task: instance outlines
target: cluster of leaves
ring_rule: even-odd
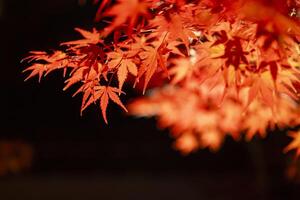
[[[251,140],[256,133],[262,137],[266,136],[267,130],[273,129],[277,127],[281,128],[297,126],[300,122],[300,111],[298,105],[285,95],[277,99],[276,105],[278,106],[275,113],[270,109],[265,109],[265,104],[256,98],[245,110],[247,103],[247,94],[250,88],[242,88],[237,97],[233,89],[228,89],[227,94],[221,105],[218,100],[223,94],[222,84],[218,83],[211,91],[211,82],[208,81],[202,84],[195,82],[187,82],[184,88],[172,86],[168,86],[162,89],[153,91],[149,97],[136,100],[129,105],[129,110],[133,115],[147,117],[158,116],[158,124],[160,128],[170,128],[173,137],[176,138],[175,147],[185,154],[189,153],[200,148],[209,148],[213,151],[218,150],[227,135],[237,140],[242,139],[244,134],[247,141]],[[289,151],[299,146],[299,137],[297,132],[290,135],[295,138],[294,142],[289,145],[285,151]]]
[[[171,132],[177,139],[176,146],[186,153],[201,147],[209,146],[214,150],[218,149],[225,135],[229,134],[238,139],[244,131],[249,140],[256,134],[265,135],[267,129],[277,126],[288,127],[299,125],[300,61],[300,49],[299,45],[300,27],[299,21],[300,3],[296,0],[239,0],[235,1],[223,0],[121,0],[114,1],[105,0],[94,2],[100,4],[95,18],[107,24],[101,29],[95,29],[91,32],[77,28],[84,39],[62,43],[66,51],[42,52],[32,52],[26,59],[31,65],[24,71],[32,71],[27,79],[37,75],[41,77],[57,69],[63,69],[65,74],[69,75],[64,90],[75,84],[81,85],[75,94],[83,93],[81,112],[93,103],[98,103],[107,124],[106,111],[109,100],[119,105],[122,109],[127,110],[118,97],[123,94],[122,89],[125,82],[141,86],[144,93],[150,82],[154,82],[154,74],[157,87],[145,97],[132,103],[129,110],[134,114],[145,116],[158,116],[160,127],[171,127]],[[300,156],[299,134],[292,133],[295,139],[285,150],[297,149]],[[117,86],[113,86],[117,80]]]

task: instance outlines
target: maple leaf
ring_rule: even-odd
[[[45,64],[40,64],[36,63],[22,71],[24,72],[32,70],[31,71],[30,75],[24,80],[26,81],[36,75],[40,76],[39,77],[39,82],[40,82],[42,77],[44,73],[47,69]]]
[[[22,71],[24,72],[31,71],[31,73],[25,80],[25,81],[37,75],[39,76],[39,83],[44,73],[46,75],[48,74],[54,70],[64,68],[73,65],[68,61],[67,56],[64,52],[60,51],[55,51],[55,52],[51,54],[47,54],[46,52],[36,51],[30,51],[31,55],[27,57],[22,60],[23,61],[27,60],[29,62],[34,62],[32,61],[40,62],[42,63],[34,63],[29,67]]]
[[[75,28],[75,30],[81,34],[84,38],[84,39],[72,41],[61,43],[61,45],[74,46],[71,48],[78,48],[86,46],[90,44],[96,44],[104,42],[100,39],[101,37],[100,33],[94,28],[92,32],[87,31],[79,28]]]
[[[139,68],[138,75],[136,80],[136,84],[143,75],[145,75],[145,79],[144,83],[143,92],[144,94],[150,80],[156,71],[158,67],[158,66],[164,71],[168,74],[168,71],[166,65],[166,60],[168,56],[169,49],[166,49],[166,43],[164,42],[168,34],[166,31],[159,39],[158,41],[152,43],[152,45],[144,46],[142,51],[138,54],[141,59],[141,67]]]
[[[253,102],[254,98],[258,96],[259,93],[260,95],[260,96],[264,103],[268,106],[272,108],[273,106],[274,97],[272,88],[273,86],[272,78],[269,72],[264,72],[258,77],[254,79],[254,82],[252,86],[250,87],[248,95],[248,106]]]
[[[173,61],[175,65],[174,67],[173,67],[169,70],[170,74],[170,75],[174,75],[174,76],[171,82],[172,84],[176,84],[186,78],[188,78],[188,74],[189,76],[192,72],[193,66],[189,58],[179,58],[181,59],[176,59]]]
[[[48,54],[44,51],[31,51],[28,53],[32,54],[22,59],[21,62],[27,61],[28,62],[36,61],[40,60],[44,60],[48,58]]]
[[[204,148],[208,147],[210,150],[215,152],[220,149],[221,145],[223,141],[223,135],[217,130],[211,129],[213,130],[208,130],[203,134],[201,136],[200,141],[200,145],[203,149]]]
[[[99,21],[101,18],[102,12],[107,5],[111,3],[111,0],[102,0],[100,5],[99,6],[95,16],[95,21]],[[97,4],[99,1],[100,0],[94,0],[94,4]]]
[[[230,40],[225,43],[225,54],[219,57],[222,58],[226,59],[225,64],[227,67],[231,65],[232,65],[236,67],[243,63],[248,64],[248,62],[246,56],[248,53],[244,51],[239,38],[235,38],[232,40]]]
[[[108,124],[106,113],[107,107],[110,99],[115,103],[120,106],[123,110],[127,112],[127,110],[116,93],[123,93],[117,88],[116,88],[108,86],[96,86],[92,89],[94,90],[87,89],[89,90],[85,90],[81,112],[87,108],[87,107],[93,103],[94,103],[99,100],[100,104],[100,108],[102,113],[103,118],[106,124]]]
[[[138,19],[139,16],[148,16],[148,4],[146,1],[142,0],[118,0],[116,5],[115,5],[104,13],[103,15],[106,16],[115,16],[112,23],[107,27],[105,31],[106,35],[110,33],[118,27],[126,23],[126,22],[130,23],[128,25],[127,31],[131,32],[133,27]]]
[[[101,74],[102,74],[103,66],[101,63],[95,62],[95,66],[93,63],[92,67],[88,64],[89,65],[75,66],[70,74],[71,77],[65,81],[66,85],[63,89],[64,90],[68,89],[70,87],[76,83],[79,82],[83,81],[84,83],[83,88],[84,86],[84,85],[89,83],[90,82],[98,81],[99,83]]]
[[[121,108],[127,112],[128,112],[125,106],[123,105],[118,96],[116,93],[121,93],[121,91],[119,89],[111,87],[106,87],[102,96],[101,97],[100,101],[100,105],[102,112],[103,117],[106,123],[108,123],[107,120],[106,114],[106,110],[108,103],[108,99],[110,99],[115,103],[121,107]]]
[[[123,59],[119,66],[117,76],[118,74],[119,85],[119,89],[122,89],[122,87],[127,77],[129,71],[133,76],[137,76],[137,67],[135,63],[128,59]]]
[[[150,25],[154,27],[157,26],[157,32],[160,34],[167,32],[169,33],[169,39],[175,41],[179,39],[188,47],[190,40],[197,39],[195,33],[194,33],[192,28],[188,27],[184,27],[185,24],[182,18],[179,14],[173,13],[168,13],[166,17],[162,16],[158,16],[153,19],[150,21]]]
[[[300,133],[299,131],[295,132],[296,131],[290,131],[288,135],[292,138],[293,138],[293,140],[286,148],[285,146],[284,152],[286,153],[292,150],[296,150],[296,156],[299,157],[300,155]]]
[[[132,59],[128,58],[121,52],[110,52],[108,55],[109,59],[110,58],[112,59],[108,62],[108,66],[111,68],[117,68],[117,73],[119,85],[119,89],[121,90],[124,83],[127,78],[128,74],[129,73],[133,75],[133,76],[137,76],[137,74],[138,70],[136,65],[133,61]]]
[[[107,64],[109,68],[115,68],[120,65],[121,62],[123,58],[123,53],[121,52],[117,52],[113,51],[115,52],[109,52],[107,55],[109,59],[108,64]]]
[[[192,133],[185,133],[177,139],[174,145],[175,148],[181,151],[182,154],[185,155],[189,154],[199,148],[199,142]]]
[[[139,54],[142,60],[142,64],[140,69],[138,73],[138,78],[145,74],[145,81],[144,85],[143,92],[144,93],[149,82],[151,78],[157,69],[158,64],[157,57],[158,57],[157,50],[156,48],[149,46],[145,46],[143,49],[145,50]]]

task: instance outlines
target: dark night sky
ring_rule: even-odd
[[[284,176],[284,170],[288,159],[281,152],[288,140],[279,133],[270,136],[264,140],[256,140],[248,144],[244,142],[236,143],[229,138],[219,153],[211,153],[205,150],[183,157],[176,151],[172,149],[172,139],[168,137],[168,132],[156,129],[155,120],[137,119],[126,116],[116,106],[108,106],[109,126],[105,125],[96,107],[90,107],[81,118],[79,112],[81,101],[80,97],[72,98],[72,90],[63,93],[63,81],[62,74],[58,72],[48,76],[38,85],[37,78],[24,82],[25,75],[21,73],[25,66],[19,62],[31,50],[44,50],[58,47],[60,42],[78,38],[73,27],[89,28],[93,26],[93,15],[96,9],[91,5],[79,6],[77,0],[0,0],[1,45],[0,58],[1,74],[0,78],[1,106],[0,139],[20,139],[32,144],[35,152],[32,170],[25,175],[26,179],[8,178],[4,181],[0,179],[0,186],[5,185],[12,189],[16,185],[23,188],[22,181],[27,180],[35,187],[34,183],[44,183],[50,173],[59,179],[62,188],[69,183],[63,177],[72,175],[76,177],[80,174],[86,178],[73,180],[78,185],[88,182],[90,173],[102,174],[110,184],[115,184],[116,190],[129,186],[124,182],[118,182],[118,177],[140,186],[137,194],[147,196],[148,192],[155,198],[155,193],[166,192],[172,193],[173,188],[183,188],[183,193],[167,196],[166,199],[181,199],[185,197],[192,199],[206,199],[198,197],[197,188],[204,188],[213,191],[217,188],[217,194],[215,198],[207,199],[235,199],[230,197],[234,194],[237,199],[244,199],[245,192],[251,192],[252,197],[264,199],[293,199],[300,195],[299,185],[288,183]],[[92,182],[96,185],[99,178],[99,184],[106,184],[98,175]],[[140,174],[133,182],[131,174]],[[186,181],[192,187],[188,187],[181,181]],[[164,189],[156,186],[163,183]],[[130,95],[137,95],[133,91],[129,91]],[[94,190],[91,185],[87,191]],[[144,183],[141,177],[147,177]],[[32,199],[25,195],[24,199]],[[236,191],[229,191],[234,187]],[[51,188],[51,183],[46,186]],[[37,182],[31,183],[31,179]],[[143,187],[147,187],[144,193]]]

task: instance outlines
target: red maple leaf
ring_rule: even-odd
[[[114,18],[111,24],[106,28],[105,33],[108,34],[112,32],[114,30],[127,22],[128,24],[126,29],[129,33],[133,31],[132,30],[137,21],[140,16],[147,16],[149,15],[148,11],[149,5],[146,0],[118,0],[116,5],[113,6],[109,9],[102,15],[107,16],[114,16]]]

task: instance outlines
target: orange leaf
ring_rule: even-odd
[[[286,153],[292,150],[296,150],[296,156],[299,157],[300,155],[300,133],[299,131],[295,132],[294,131],[290,131],[289,134],[289,136],[293,138],[293,140],[284,150],[285,154]]]
[[[123,92],[118,89],[110,87],[108,87],[107,92],[109,96],[110,99],[122,108],[127,112],[128,112],[126,108],[121,101],[116,93],[116,92],[121,93]]]
[[[106,113],[106,111],[109,99],[107,91],[107,89],[106,87],[100,99],[100,106],[102,113],[102,115],[106,124],[108,124]]]
[[[123,59],[121,62],[120,67],[119,65],[117,76],[118,74],[119,88],[121,90],[124,83],[127,77],[129,71],[132,75],[136,76],[137,74],[137,68],[135,64],[131,60],[127,59]]]
[[[61,43],[61,45],[71,45],[76,47],[77,48],[81,47],[86,46],[89,44],[96,44],[103,41],[100,38],[100,33],[95,29],[94,28],[92,32],[90,32],[79,28],[75,28],[75,30],[81,34],[84,38],[84,39],[72,41]]]
[[[127,30],[132,31],[132,29],[135,24],[140,16],[148,16],[148,4],[143,0],[118,0],[116,5],[115,5],[104,13],[104,16],[115,16],[113,22],[109,25],[105,31],[107,35],[113,31],[113,30],[127,22],[129,23],[128,26]]]

